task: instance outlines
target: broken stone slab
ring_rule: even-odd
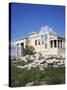
[[[46,63],[51,64],[49,63],[54,63],[54,60],[46,60]]]
[[[63,63],[57,63],[58,67],[59,66],[63,65]]]
[[[64,60],[60,60],[60,63],[64,63]]]
[[[47,67],[49,65],[46,63],[42,65],[44,66],[42,67]]]
[[[39,67],[41,71],[45,69],[41,66]]]
[[[34,55],[30,55],[29,59],[33,61],[36,59]]]
[[[53,65],[53,67],[58,67],[58,65]]]
[[[25,85],[27,86],[31,86],[35,83],[34,82],[30,82]]]
[[[24,69],[24,66],[17,66],[17,68]]]
[[[57,59],[53,62],[58,63],[60,63],[60,61],[61,60]]]

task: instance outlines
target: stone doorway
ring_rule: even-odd
[[[25,55],[24,54],[24,43],[21,43],[21,56]]]

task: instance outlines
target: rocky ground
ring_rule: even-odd
[[[32,86],[36,85],[34,86],[41,85],[47,85],[60,84],[64,84],[65,82],[65,58],[59,57],[43,57],[40,55],[35,55],[37,56],[31,55],[27,55],[25,56],[20,59],[12,60],[11,63],[11,85],[12,87],[25,86]]]
[[[27,55],[23,57],[22,56],[20,60],[13,61],[16,62],[22,62],[23,61],[27,63],[24,65],[17,65],[17,67],[22,69],[27,68],[25,69],[29,70],[33,67],[39,67],[41,71],[42,70],[43,70],[44,67],[64,67],[65,65],[65,59],[60,57],[45,57],[47,58],[40,56],[42,55],[35,55],[37,56],[31,55]],[[31,63],[28,63],[29,62]]]

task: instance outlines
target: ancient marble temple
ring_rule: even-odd
[[[23,56],[24,55],[23,52],[24,54],[24,49],[27,43],[29,46],[33,46],[35,49],[36,53],[40,53],[44,56],[60,56],[64,57],[65,53],[65,38],[61,36],[60,36],[54,32],[54,31],[51,27],[45,26],[43,27],[41,27],[40,32],[36,33],[38,32],[31,32],[27,38],[24,38],[16,40],[15,45],[16,43],[16,55],[18,58]]]

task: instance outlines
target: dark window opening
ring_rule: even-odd
[[[54,40],[54,47],[57,47],[56,40]]]
[[[21,43],[21,54],[23,57],[24,53],[24,43]]]
[[[61,41],[61,49],[62,47],[62,39]]]
[[[47,48],[47,44],[45,42],[45,48]]]
[[[35,45],[37,45],[37,40],[35,40]]]
[[[24,43],[21,43],[21,46],[24,47]]]
[[[38,44],[40,45],[40,40],[39,38]]]

